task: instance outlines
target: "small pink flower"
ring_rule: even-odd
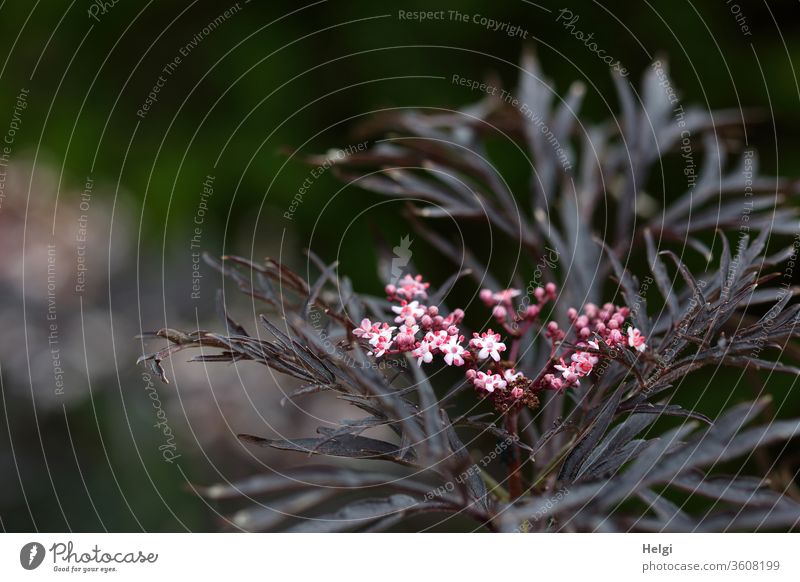
[[[405,322],[407,318],[412,318],[415,320],[422,317],[425,313],[426,309],[419,306],[419,301],[413,301],[409,302],[403,301],[401,306],[392,306],[392,311],[399,315],[395,318],[395,322],[400,323]]]
[[[493,296],[493,300],[497,303],[510,303],[512,299],[520,295],[521,291],[517,289],[510,288],[494,293]]]
[[[498,374],[478,372],[474,379],[473,383],[477,389],[492,393],[496,390],[501,390],[505,388],[507,384],[505,380]]]
[[[538,305],[528,305],[526,312],[526,317],[532,320],[537,318],[541,310]]]
[[[611,346],[623,344],[626,343],[623,334],[617,329],[611,329],[608,334],[606,338],[606,342]]]
[[[505,344],[500,341],[501,337],[499,334],[495,334],[490,328],[488,331],[480,335],[474,333],[473,338],[470,342],[470,346],[478,350],[478,358],[483,360],[490,357],[495,361],[500,361],[500,353],[506,350]]]
[[[437,331],[432,331],[427,333],[424,338],[432,347],[432,349],[440,348],[445,342],[447,342],[450,336],[446,330],[439,330]]]
[[[433,351],[435,348],[431,346],[431,344],[425,340],[424,340],[419,343],[418,347],[413,350],[412,354],[417,360],[418,366],[421,366],[423,362],[426,363],[430,363],[433,358]]]
[[[416,325],[410,326],[404,324],[400,326],[397,336],[394,339],[397,349],[404,351],[411,350],[416,344],[415,335],[419,330],[419,326]]]
[[[373,351],[367,353],[369,355],[373,355],[376,357],[380,357],[393,346],[392,333],[395,327],[390,327],[384,323],[382,329],[370,341],[370,343],[373,347]]]
[[[571,366],[575,374],[581,376],[585,376],[589,374],[599,359],[595,356],[587,352],[581,352],[579,351],[572,354],[571,358],[572,362]]]
[[[464,339],[457,336],[451,336],[448,342],[440,346],[439,349],[444,355],[444,360],[447,365],[452,366],[460,366],[464,365],[463,353],[465,352],[464,347],[460,345],[460,341]]]
[[[397,295],[410,301],[417,297],[427,300],[427,290],[431,284],[422,281],[422,277],[420,274],[413,278],[410,274],[406,274],[404,278],[399,281],[396,287],[394,285],[391,292],[387,285],[387,294],[391,296]]]
[[[555,365],[554,368],[559,371],[562,372],[562,376],[565,381],[569,385],[573,384],[577,386],[579,385],[579,379],[582,375],[575,369],[574,365],[566,365],[562,357],[560,360],[560,364]]]
[[[376,323],[373,327],[374,332],[372,336],[369,340],[370,345],[375,347],[388,341],[391,345],[394,330],[398,328],[394,326],[390,326],[384,322],[379,329]]]
[[[361,325],[353,330],[353,334],[357,337],[362,338],[366,340],[370,340],[374,335],[376,331],[377,324],[372,324],[369,319],[365,318],[361,320]]]
[[[513,382],[523,375],[522,373],[516,373],[514,369],[506,369],[503,374],[504,379],[509,383]]]
[[[628,330],[628,345],[634,348],[640,352],[644,352],[646,349],[646,339],[637,328],[629,327]]]

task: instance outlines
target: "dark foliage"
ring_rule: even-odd
[[[259,321],[264,330],[252,335],[223,311],[226,333],[158,331],[170,345],[142,358],[165,379],[160,360],[186,348],[202,349],[195,362],[253,360],[304,383],[286,398],[303,398],[325,390],[366,414],[319,430],[317,436],[284,441],[239,435],[248,444],[315,455],[355,459],[353,467],[305,467],[289,474],[257,476],[240,483],[201,489],[209,499],[250,499],[254,503],[234,516],[232,525],[246,530],[382,530],[411,515],[433,512],[465,516],[491,531],[664,531],[788,530],[800,522],[800,504],[762,476],[718,475],[719,465],[744,467],[757,448],[786,442],[800,434],[800,420],[776,420],[751,427],[770,399],[731,406],[714,420],[669,402],[699,368],[734,367],[798,375],[800,369],[776,359],[797,335],[800,307],[793,300],[796,291],[777,270],[796,255],[794,245],[769,253],[784,234],[797,234],[796,212],[783,199],[797,189],[787,180],[758,176],[756,154],[742,151],[736,168],[729,168],[729,150],[736,147],[740,112],[683,110],[670,95],[664,66],[655,64],[644,77],[641,96],[622,78],[616,78],[622,119],[582,126],[576,114],[586,91],[577,83],[561,101],[530,55],[525,55],[517,95],[532,116],[492,96],[463,111],[433,114],[414,111],[376,119],[361,129],[366,136],[388,136],[369,150],[336,160],[336,172],[363,189],[409,200],[408,218],[422,238],[463,268],[431,294],[433,304],[441,303],[459,276],[471,274],[484,284],[495,282],[476,254],[459,248],[426,220],[445,216],[486,221],[516,245],[531,267],[554,248],[564,269],[546,263],[547,276],[559,282],[562,291],[554,315],[564,322],[566,307],[604,299],[607,279],[615,281],[636,326],[648,336],[649,350],[638,357],[600,347],[611,364],[575,391],[543,393],[540,407],[525,418],[520,436],[506,432],[502,418],[464,415],[451,419],[446,411],[468,384],[434,388],[422,368],[376,368],[351,333],[363,316],[386,321],[389,307],[383,299],[357,294],[348,279],[312,255],[320,277],[310,284],[276,262],[256,263],[233,256],[210,262],[271,311]],[[491,134],[509,136],[531,160],[530,200],[515,195],[491,162],[485,142]],[[670,155],[683,161],[688,190],[665,208],[649,211],[645,183],[663,170]],[[526,492],[516,500],[489,475],[509,451],[521,458]],[[547,357],[533,333],[518,365],[534,378]],[[495,455],[475,458],[460,439],[489,434],[499,442]],[[686,245],[698,252],[705,269],[693,271],[676,251]],[[661,294],[659,304],[647,306],[644,278]],[[679,500],[698,496],[713,500],[698,512]],[[314,509],[329,506],[345,492],[353,497],[331,513]],[[640,257],[650,268],[638,278],[627,267]],[[395,435],[388,441],[363,434],[379,427]],[[360,469],[365,459],[382,462],[376,472]]]

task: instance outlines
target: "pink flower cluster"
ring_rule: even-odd
[[[623,333],[625,322],[631,311],[628,307],[620,307],[607,303],[600,307],[590,303],[584,306],[583,313],[579,315],[575,309],[568,310],[568,316],[575,328],[577,336],[583,340],[595,336],[611,347],[622,346],[627,346],[643,353],[646,349],[646,339],[637,328],[628,325],[626,334]]]
[[[518,289],[507,289],[496,292],[484,288],[480,293],[481,300],[492,309],[493,316],[513,340],[510,359],[503,360],[508,348],[502,336],[491,329],[481,333],[474,333],[467,343],[460,327],[465,313],[459,308],[446,316],[440,315],[438,307],[422,304],[427,300],[429,284],[420,277],[407,275],[396,285],[386,285],[387,300],[397,304],[391,307],[396,325],[364,319],[352,334],[370,346],[369,354],[377,357],[410,353],[419,365],[431,363],[437,355],[448,366],[465,367],[465,375],[481,395],[490,399],[498,409],[505,410],[512,406],[535,406],[538,401],[536,393],[543,389],[561,390],[579,385],[580,379],[590,375],[602,356],[601,342],[610,348],[629,347],[642,352],[646,350],[646,340],[639,330],[630,326],[623,332],[630,309],[607,303],[601,307],[588,303],[580,314],[573,308],[567,312],[577,340],[576,348],[564,350],[561,345],[567,334],[554,320],[544,325],[540,322],[543,306],[557,297],[557,287],[551,283],[535,289],[532,294],[536,302],[514,308],[514,300],[522,294]],[[551,344],[550,362],[534,380],[513,369],[521,335],[533,325],[538,325]]]
[[[580,379],[589,375],[599,360],[600,342],[611,348],[629,347],[643,353],[646,349],[646,339],[638,328],[628,325],[627,332],[623,333],[626,318],[630,315],[630,309],[626,307],[619,307],[607,302],[601,308],[589,302],[584,306],[582,315],[574,308],[569,309],[567,314],[580,341],[576,344],[578,348],[587,347],[594,351],[576,350],[569,355],[569,363],[565,362],[564,356],[559,358],[558,363],[553,366],[556,371],[560,372],[560,377],[552,373],[544,375],[543,382],[547,388],[559,390],[572,386],[578,386]]]
[[[536,287],[533,292],[536,303],[523,303],[518,309],[513,306],[513,299],[523,294],[520,290],[511,288],[495,292],[488,289],[482,289],[479,295],[482,302],[488,307],[492,308],[492,315],[505,330],[509,334],[516,336],[522,335],[538,318],[545,304],[557,297],[557,288],[555,284],[549,283],[542,287]]]

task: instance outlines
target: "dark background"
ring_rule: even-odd
[[[216,176],[203,228],[202,250],[212,254],[277,255],[303,270],[302,248],[310,247],[325,260],[340,259],[342,270],[364,291],[380,290],[368,224],[393,244],[408,232],[392,205],[376,206],[377,196],[342,186],[328,173],[316,180],[291,221],[282,217],[310,170],[287,152],[317,153],[354,144],[353,129],[371,112],[391,107],[462,107],[481,96],[449,82],[453,74],[479,79],[496,74],[507,88],[515,87],[522,44],[531,43],[560,95],[578,78],[588,85],[584,116],[599,121],[618,109],[609,68],[554,20],[565,6],[580,18],[575,28],[593,33],[598,44],[623,62],[635,81],[655,57],[666,61],[683,105],[751,110],[763,120],[748,127],[748,142],[759,149],[763,174],[800,175],[798,84],[795,69],[800,21],[797,3],[738,2],[752,36],[744,36],[727,2],[537,2],[407,2],[325,1],[312,4],[251,0],[202,39],[168,78],[144,120],[136,115],[167,62],[231,5],[224,2],[119,2],[94,20],[88,16],[90,2],[5,2],[0,10],[0,132],[10,122],[20,88],[30,90],[21,126],[14,139],[11,163],[23,178],[9,183],[0,215],[3,240],[3,351],[0,355],[4,414],[0,416],[0,524],[5,530],[204,530],[218,527],[217,511],[188,491],[187,482],[207,483],[257,472],[259,463],[236,448],[236,419],[201,420],[216,396],[199,388],[190,407],[173,387],[156,386],[173,423],[182,456],[180,466],[163,462],[148,397],[135,361],[142,345],[132,337],[141,330],[214,324],[213,280],[206,281],[200,301],[187,300],[192,264],[188,243],[205,176]],[[64,225],[60,274],[68,277],[76,209],[88,175],[94,180],[89,249],[98,265],[91,273],[92,291],[77,299],[67,283],[59,298],[62,321],[83,309],[95,312],[95,328],[64,325],[62,342],[80,348],[89,333],[89,347],[76,356],[67,379],[67,399],[52,398],[52,375],[33,373],[49,364],[46,344],[28,337],[16,318],[24,312],[23,326],[43,323],[43,262],[17,268],[31,257],[30,247],[50,237],[45,224]],[[529,31],[527,42],[468,22],[398,20],[397,10],[457,10],[515,24]],[[720,376],[711,382],[721,390],[698,406],[712,412],[727,403],[727,380]],[[772,380],[777,402],[790,388],[788,381]],[[679,195],[682,176],[677,175],[668,195]]]

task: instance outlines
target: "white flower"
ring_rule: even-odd
[[[377,330],[370,339],[369,342],[374,348],[379,344],[392,341],[393,333],[396,328],[395,326],[389,326],[385,322],[381,328],[373,328]]]
[[[444,359],[447,365],[463,366],[464,362],[463,355],[465,351],[464,347],[460,345],[458,336],[450,336],[449,341],[440,346],[439,349],[444,355]]]
[[[409,317],[415,320],[425,315],[426,309],[419,306],[419,301],[412,301],[410,302],[405,302],[400,306],[392,306],[392,311],[398,314],[394,321],[398,323],[404,323]]]
[[[436,331],[432,331],[428,332],[425,336],[425,341],[431,344],[434,348],[438,348],[448,341],[451,336],[448,334],[447,330],[440,330]]]
[[[498,374],[486,373],[479,371],[473,381],[476,388],[483,390],[489,393],[493,393],[496,389],[499,390],[505,389],[507,385],[506,381]]]
[[[491,329],[479,336],[476,332],[470,343],[472,347],[478,350],[478,358],[483,360],[490,357],[495,361],[500,361],[500,353],[506,350],[505,344],[500,341],[501,336],[492,332]]]
[[[370,340],[374,335],[378,324],[372,324],[369,319],[364,318],[366,319],[362,319],[360,326],[355,328],[352,333],[356,336],[366,340]]]
[[[433,358],[433,349],[431,345],[428,341],[424,340],[420,342],[418,347],[413,350],[412,355],[417,358],[418,366],[421,366],[423,362],[426,363],[430,363]]]
[[[640,352],[644,352],[646,349],[646,339],[637,328],[629,327],[628,330],[628,345],[634,348]]]

